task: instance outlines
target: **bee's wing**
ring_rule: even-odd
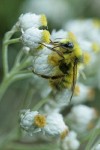
[[[73,75],[72,88],[71,87],[72,93],[71,92],[70,102],[73,96],[76,83],[77,77],[77,64],[78,63],[74,62],[73,71]]]

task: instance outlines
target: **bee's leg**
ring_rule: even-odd
[[[70,99],[70,103],[72,98],[73,97],[75,88],[77,76],[77,66],[76,62],[74,62],[73,71],[73,75],[72,88],[72,93]]]
[[[42,75],[37,73],[33,70],[32,71],[33,73],[43,78],[48,79],[58,79],[65,76],[65,75],[53,76]]]
[[[42,45],[55,52],[64,59],[64,57],[62,53],[62,52],[59,51],[54,48],[56,47],[50,47],[42,43],[39,43]],[[57,47],[58,47],[58,46],[57,45]]]
[[[51,44],[56,45],[60,42],[57,41],[54,41],[54,42],[50,39]]]

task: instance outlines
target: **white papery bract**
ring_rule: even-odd
[[[42,131],[42,130],[46,124],[46,116],[42,114],[38,113],[40,112],[27,110],[22,110],[21,112],[20,121],[20,125],[28,134],[32,136],[34,133]]]
[[[54,30],[52,31],[51,36],[51,40],[59,41],[59,40],[67,38],[68,34],[67,35],[67,31],[65,31],[61,29],[61,30],[58,31]]]
[[[36,88],[33,88],[33,92],[35,92],[34,96],[35,94],[34,98],[36,96],[37,99],[37,95],[41,97],[41,99],[45,98],[50,94],[52,90],[48,83],[48,81],[36,75],[33,76],[33,81],[31,78],[30,82],[32,86]]]
[[[24,6],[24,11],[26,12],[30,10],[32,12],[36,12],[41,13],[42,11],[45,15],[46,13],[46,15],[51,22],[52,24],[56,24],[58,27],[58,25],[62,25],[62,22],[66,20],[67,16],[69,16],[68,10],[70,10],[69,7],[68,2],[66,5],[66,2],[61,0],[58,0],[56,3],[56,0],[49,0],[51,1],[43,0],[38,2],[37,0],[28,0],[30,1],[25,1]],[[60,14],[59,12],[60,9]],[[53,7],[50,7],[51,6]]]
[[[68,135],[69,136],[66,136],[64,140],[63,139],[62,144],[63,150],[77,150],[79,148],[80,144],[79,140],[77,138],[77,133],[73,131],[70,131]]]
[[[64,138],[68,133],[68,127],[69,126],[65,125],[62,115],[58,113],[52,113],[48,115],[46,119],[46,123],[47,123],[45,127],[44,128],[44,132],[49,135],[56,136],[61,136],[61,138]]]
[[[81,83],[79,83],[75,86],[74,95],[71,102],[72,104],[76,104],[84,102],[87,100],[93,100],[94,97],[94,93],[93,89],[88,86],[85,85]]]
[[[63,118],[61,114],[54,112],[56,113],[53,113],[45,115],[38,113],[40,112],[27,110],[22,110],[21,112],[20,121],[20,125],[23,130],[25,130],[28,134],[32,136],[34,133],[39,132],[41,131],[42,133],[53,136],[61,136],[59,137],[64,138],[68,133],[68,129],[67,124],[66,126],[63,120]]]
[[[55,74],[57,72],[58,68],[58,66],[53,66],[53,65],[49,63],[48,58],[48,56],[53,52],[51,50],[45,47],[43,48],[45,49],[40,50],[37,54],[34,60],[33,61],[33,67],[36,72],[40,74],[51,75],[51,76]]]
[[[86,20],[82,19],[84,20],[73,20],[66,23],[65,28],[67,30],[75,33],[79,39],[83,39],[88,40],[93,42],[97,42],[99,45],[100,41],[100,37],[99,39],[100,35],[100,22],[97,20],[88,19]]]
[[[22,48],[22,50],[25,54],[29,54],[30,50],[30,48],[25,46]]]
[[[84,105],[80,104],[81,105],[73,106],[73,107],[71,111],[68,115],[67,118],[71,120],[72,122],[71,126],[76,130],[79,132],[82,132],[87,130],[89,126],[89,125],[94,118],[95,120],[96,116],[97,118],[96,113],[94,109]]]
[[[40,130],[42,129],[37,128],[33,125],[34,123],[34,117],[39,114],[38,113],[37,111],[23,110],[21,112],[20,121],[20,125],[22,129],[23,129],[31,135],[36,132],[42,131]]]
[[[24,33],[23,31],[22,38],[23,44],[28,47],[32,49],[35,49],[40,47],[40,43],[49,43],[49,37],[50,35],[48,31],[44,30],[40,30],[37,28],[32,27],[32,28],[27,29]]]
[[[31,13],[25,13],[27,14],[22,14],[19,18],[19,22],[18,22],[21,29],[25,31],[26,30],[32,27],[38,28],[42,26],[47,26],[47,21],[45,15],[38,15]]]

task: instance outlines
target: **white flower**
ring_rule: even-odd
[[[61,114],[57,113],[51,113],[53,114],[49,114],[46,119],[46,123],[47,123],[45,127],[44,128],[45,133],[53,136],[61,136],[61,138],[64,138],[68,133],[68,128],[65,124],[63,120],[63,118]]]
[[[70,90],[64,89],[60,91],[58,91],[56,92],[54,101],[55,103],[55,107],[60,109],[60,110],[64,107],[68,106],[69,105],[70,97],[72,93],[73,92],[68,91]]]
[[[42,49],[44,50],[39,51],[37,55],[33,61],[33,67],[36,72],[40,74],[51,75],[55,72],[57,67],[55,67],[48,62],[48,57],[51,53],[52,51],[50,49],[46,48]]]
[[[99,144],[92,150],[100,150],[100,144]]]
[[[36,28],[33,27],[28,29],[24,32],[23,31],[22,38],[23,44],[28,47],[32,49],[35,49],[40,47],[41,46],[40,43],[49,43],[50,35],[48,31],[46,30],[40,30]]]
[[[59,0],[55,1],[57,0],[49,0],[51,1],[44,0],[40,1],[34,0],[28,0],[30,1],[25,1],[24,6],[24,10],[22,11],[26,12],[28,11],[40,13],[43,12],[45,15],[46,13],[46,15],[52,24],[54,24],[54,22],[57,26],[61,26],[62,25],[62,21],[63,23],[66,19],[67,18],[69,17],[69,13],[70,7],[68,2],[66,5],[66,1]],[[60,14],[59,12],[60,10]],[[50,7],[51,6],[53,7]]]
[[[42,26],[47,26],[47,21],[45,15],[38,15],[30,13],[25,13],[27,14],[22,14],[19,18],[19,25],[21,28],[21,29],[25,31],[26,30],[32,27],[34,27],[38,28]]]
[[[100,22],[99,24],[96,20],[89,19],[85,20],[73,20],[66,23],[65,28],[67,30],[73,32],[77,35],[79,41],[79,39],[84,39],[89,41],[96,42],[99,44],[100,42],[100,37],[99,39],[100,35]]]
[[[82,131],[87,130],[91,122],[92,121],[97,117],[96,114],[95,110],[94,109],[84,105],[76,105],[78,106],[73,106],[72,110],[71,111],[68,115],[67,117],[72,121],[72,125],[74,129],[75,128],[77,131],[81,132],[80,131],[84,132]]]
[[[66,136],[64,140],[63,139],[62,144],[63,150],[77,150],[79,148],[80,144],[80,143],[77,138],[77,133],[73,131],[70,131],[68,135],[69,136]]]
[[[49,85],[47,80],[43,79],[40,79],[42,78],[36,75],[35,76],[34,74],[33,79],[34,80],[30,79],[30,84],[34,87],[36,88],[33,88],[35,92],[34,96],[35,94],[36,96],[37,99],[37,95],[42,99],[47,97],[51,92],[52,89],[51,88]]]
[[[79,83],[75,86],[74,95],[71,102],[72,104],[76,104],[81,103],[87,100],[90,100],[94,98],[94,93],[93,89],[81,83]]]
[[[21,112],[20,121],[20,125],[28,134],[33,135],[34,133],[42,131],[45,135],[46,134],[53,136],[61,136],[59,137],[64,138],[68,133],[68,128],[65,124],[63,120],[63,119],[62,115],[58,113],[54,113],[46,115],[40,114],[39,112],[35,111],[26,110],[22,110]]]
[[[31,135],[32,135],[36,132],[40,132],[42,127],[44,127],[46,122],[45,121],[45,116],[41,115],[36,111],[25,110],[23,111],[22,109],[20,119],[20,125],[25,131]]]
[[[25,46],[21,49],[23,50],[25,54],[29,54],[30,50],[30,48]]]
[[[58,31],[54,30],[52,31],[51,36],[51,40],[54,40],[59,41],[59,40],[67,38],[68,34],[67,36],[67,32],[61,29],[61,30]]]

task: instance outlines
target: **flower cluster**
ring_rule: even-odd
[[[94,39],[97,39],[99,35],[98,32],[100,29],[99,27],[95,28],[92,20],[80,21],[77,20],[68,22],[65,26],[65,28],[68,31],[62,29],[58,31],[54,30],[50,33],[46,29],[47,23],[45,17],[41,15],[37,15],[28,13],[20,16],[19,21],[19,27],[22,32],[22,39],[23,43],[27,50],[27,53],[32,52],[29,54],[34,56],[32,64],[32,70],[34,74],[34,79],[32,82],[33,86],[38,90],[34,91],[40,95],[41,99],[47,98],[47,102],[40,110],[40,112],[36,111],[24,110],[21,111],[20,124],[21,128],[26,131],[29,135],[33,135],[38,132],[42,134],[49,135],[52,137],[59,136],[63,139],[61,144],[63,150],[78,150],[80,146],[80,142],[77,138],[80,133],[90,132],[93,127],[95,127],[94,121],[98,118],[96,110],[85,105],[80,103],[89,102],[94,99],[95,95],[95,86],[91,86],[92,84],[88,83],[87,85],[79,81],[81,75],[87,82],[88,75],[92,72],[91,68],[95,69],[95,65],[97,62],[100,49],[99,41]],[[70,96],[72,99],[71,101],[72,107],[70,111],[65,118],[66,124],[68,120],[69,128],[64,122],[63,117],[60,112],[69,105]],[[87,25],[92,28],[84,31]],[[80,24],[82,27],[82,29],[79,28]],[[92,29],[91,36],[89,33]],[[95,34],[95,38],[92,36]],[[70,127],[71,131],[68,131]]]
[[[59,136],[63,139],[68,133],[68,129],[67,125],[64,124],[66,123],[64,123],[62,115],[58,113],[53,113],[48,115],[42,114],[38,113],[40,112],[27,110],[22,110],[21,113],[20,122],[20,126],[27,132],[31,135],[32,135],[37,132],[41,132],[45,134],[55,136]]]
[[[34,133],[38,133],[42,136],[48,137],[48,139],[52,139],[56,137],[61,146],[62,150],[78,150],[81,145],[81,138],[88,133],[91,134],[93,128],[97,130],[95,121],[99,119],[98,115],[97,110],[90,105],[86,106],[89,104],[95,99],[96,92],[95,88],[100,88],[100,72],[99,68],[100,58],[99,60],[100,52],[100,22],[97,20],[73,20],[68,22],[64,25],[64,29],[58,31],[54,30],[50,33],[48,30],[47,21],[45,15],[38,15],[31,13],[21,14],[16,24],[8,34],[11,34],[8,36],[6,36],[7,40],[3,43],[7,45],[3,48],[8,48],[7,46],[12,43],[20,42],[23,44],[21,49],[16,57],[14,67],[10,70],[5,65],[7,61],[4,61],[5,77],[6,75],[6,71],[10,75],[4,78],[12,80],[10,83],[15,80],[26,78],[31,76],[30,80],[28,81],[33,89],[29,94],[29,98],[31,102],[31,109],[26,106],[24,106],[28,109],[22,109],[20,112],[20,127],[27,133],[32,136],[34,136]],[[12,39],[14,32],[20,32],[21,36],[16,39]],[[95,149],[99,150],[100,144],[96,143]],[[3,53],[5,58],[8,54]],[[27,104],[27,101],[24,102]],[[28,98],[25,99],[28,100]]]
[[[22,41],[25,46],[30,48],[32,50],[37,49],[41,47],[41,43],[49,43],[50,41],[50,35],[48,31],[46,30],[47,26],[47,21],[45,15],[38,15],[30,13],[26,13],[28,14],[22,14],[19,18],[18,25],[22,32]]]
[[[80,144],[80,143],[77,138],[77,133],[73,131],[70,131],[68,137],[67,135],[65,139],[64,139],[62,144],[63,150],[77,150],[79,148]]]
[[[87,130],[92,127],[93,127],[92,122],[93,120],[97,118],[97,115],[95,110],[94,109],[84,105],[79,104],[81,105],[73,106],[74,107],[70,110],[72,111],[68,114],[67,118],[70,120],[71,120],[72,124],[70,125],[76,130],[78,131],[76,132],[83,132]]]

